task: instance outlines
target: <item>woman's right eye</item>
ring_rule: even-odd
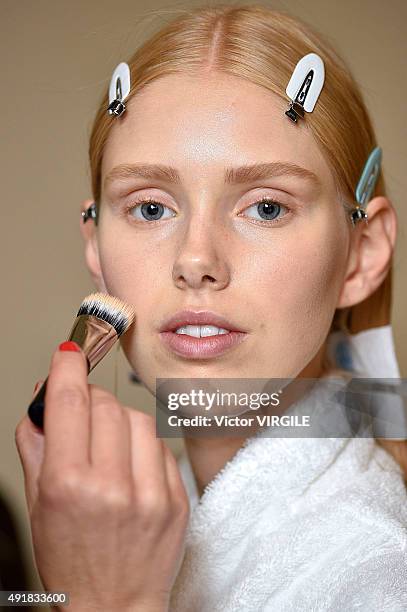
[[[172,217],[176,215],[174,211],[165,205],[152,199],[146,199],[138,202],[127,207],[126,212],[130,214],[134,218],[141,221],[155,221]]]

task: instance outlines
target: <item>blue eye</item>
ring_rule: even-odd
[[[282,215],[280,213],[282,209],[289,211],[287,207],[271,199],[272,198],[265,197],[258,202],[248,207],[245,211],[251,211],[252,209],[253,214],[247,214],[247,216],[263,221],[273,221]],[[286,213],[283,215],[284,217]]]
[[[147,198],[133,204],[126,208],[126,213],[131,215],[135,219],[142,221],[155,221],[163,219],[167,219],[176,216],[176,213],[170,208],[152,198]],[[288,208],[280,203],[268,197],[264,197],[259,201],[245,209],[245,215],[263,222],[272,221],[278,221],[281,216],[286,216],[280,214],[283,209],[289,212]]]
[[[130,206],[127,210],[128,213],[132,213],[132,216],[136,219],[144,221],[154,221],[169,218],[175,215],[174,211],[161,203],[156,201],[153,199],[147,199],[139,202],[134,205]]]

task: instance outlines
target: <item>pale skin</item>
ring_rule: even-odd
[[[359,303],[375,291],[388,273],[397,233],[397,215],[388,198],[375,196],[368,205],[369,224],[361,223],[353,230],[338,199],[332,173],[304,123],[295,125],[283,114],[288,104],[270,92],[236,77],[209,73],[200,76],[172,75],[156,81],[130,102],[125,114],[113,125],[104,154],[102,169],[103,186],[98,227],[91,221],[80,225],[84,240],[86,263],[98,290],[113,294],[135,307],[136,321],[122,340],[122,346],[137,375],[152,392],[157,377],[293,378],[321,376],[324,345],[335,309]],[[164,443],[155,437],[152,418],[133,408],[122,406],[110,393],[87,382],[82,353],[55,353],[51,363],[44,438],[25,416],[17,426],[16,439],[23,465],[37,564],[48,589],[61,588],[75,595],[75,610],[81,610],[90,597],[96,609],[117,610],[117,595],[120,591],[122,610],[165,610],[181,560],[188,515],[188,501],[174,457]],[[157,331],[162,320],[181,309],[212,310],[230,319],[249,333],[244,342],[215,358],[193,360],[175,355],[163,346]],[[243,443],[244,439],[185,439],[186,447],[200,493]],[[298,166],[314,174],[318,182],[283,171],[245,184],[224,184],[224,171],[231,166],[278,162]],[[104,182],[113,169],[123,164],[161,164],[177,168],[180,182],[134,177]],[[164,219],[148,222],[138,211],[125,208],[148,196],[163,205]],[[281,204],[277,221],[263,221],[255,204],[264,196]],[[93,202],[87,198],[81,205],[83,211]],[[75,405],[68,418],[64,405]]]

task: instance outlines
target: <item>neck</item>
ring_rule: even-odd
[[[246,438],[240,438],[234,437],[232,438],[185,438],[185,445],[197,486],[199,497],[201,497],[206,486],[236,453],[243,444]]]
[[[216,475],[233,457],[242,446],[248,437],[204,438],[198,438],[184,437],[186,450],[196,482],[199,496],[201,497],[207,485]],[[325,373],[323,368],[325,349],[325,343],[313,360],[298,374],[297,378],[318,378]]]

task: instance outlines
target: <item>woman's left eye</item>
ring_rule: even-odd
[[[281,216],[280,214],[282,209],[289,211],[288,207],[287,207],[276,201],[270,198],[265,197],[258,202],[246,208],[245,211],[246,215],[252,218],[262,221],[273,221]],[[251,214],[247,214],[248,211],[251,211]],[[282,216],[286,216],[287,212],[286,213]]]
[[[133,218],[143,221],[154,221],[169,218],[175,216],[175,212],[171,209],[163,204],[152,199],[148,199],[132,205],[127,208],[127,212],[130,213]]]

